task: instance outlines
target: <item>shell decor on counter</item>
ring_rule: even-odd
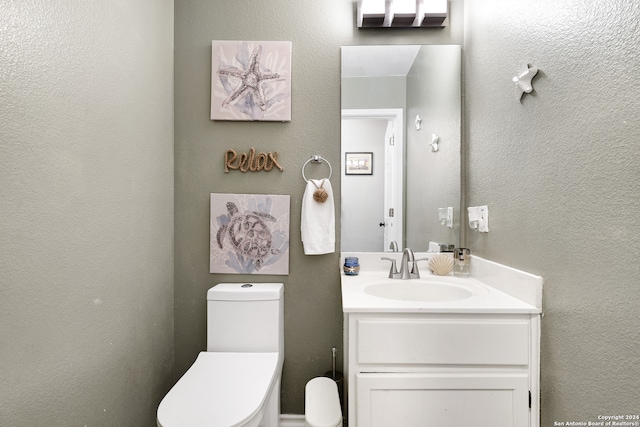
[[[429,260],[429,267],[433,274],[443,276],[450,274],[453,270],[454,262],[451,256],[442,254],[431,257]]]

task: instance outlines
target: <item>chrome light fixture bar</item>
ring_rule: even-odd
[[[391,28],[442,28],[446,26],[448,14],[448,4],[447,0],[357,0],[357,24],[358,28],[382,28],[386,27]]]

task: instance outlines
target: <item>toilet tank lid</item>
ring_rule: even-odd
[[[285,286],[281,283],[219,283],[207,291],[207,300],[212,301],[255,301],[278,300],[282,298]]]

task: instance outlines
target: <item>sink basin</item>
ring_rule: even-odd
[[[412,280],[392,280],[365,285],[364,292],[367,294],[375,297],[406,301],[450,301],[466,299],[475,294],[467,287],[462,285],[450,283],[431,281],[424,281],[417,279]]]

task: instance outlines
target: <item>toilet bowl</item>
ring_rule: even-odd
[[[339,395],[337,385],[334,380],[326,377],[318,377],[309,381],[305,387],[305,427],[342,427],[342,416]]]
[[[280,387],[284,353],[283,306],[283,285],[278,283],[260,284],[218,284],[207,292],[207,351],[199,353],[193,364],[161,401],[157,413],[157,426],[165,427],[278,427],[280,415]]]

